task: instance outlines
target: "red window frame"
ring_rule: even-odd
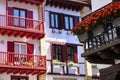
[[[29,77],[27,76],[16,76],[12,75],[11,78],[11,80],[14,78],[19,78],[19,79],[23,78],[27,80],[29,80]]]

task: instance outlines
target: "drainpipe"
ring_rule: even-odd
[[[6,28],[8,25],[8,0],[6,0]]]

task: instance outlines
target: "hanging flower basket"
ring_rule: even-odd
[[[104,25],[100,24],[98,25],[97,26],[97,27],[93,29],[93,36],[96,36],[104,32]]]
[[[81,23],[76,24],[76,26],[72,29],[72,33],[76,35],[81,35],[86,32],[89,31],[91,31],[95,28],[100,24],[107,26],[107,24],[113,21],[113,24],[118,25],[120,23],[120,19],[116,19],[120,17],[120,2],[118,1],[114,2],[113,2],[107,5],[99,10],[96,11],[91,13],[88,17],[80,22]],[[96,33],[98,33],[97,31]],[[94,35],[96,35],[95,33]]]
[[[120,17],[117,18],[112,21],[112,24],[116,26],[120,26]]]
[[[80,35],[78,35],[78,38],[80,42],[83,42],[88,39],[88,36],[86,31],[85,33],[84,33]]]

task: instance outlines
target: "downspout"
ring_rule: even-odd
[[[8,0],[6,0],[6,27],[8,27]]]

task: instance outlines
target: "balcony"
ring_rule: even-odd
[[[8,74],[12,73],[15,74],[19,74],[17,73],[22,74],[26,74],[26,75],[30,74],[34,75],[38,74],[36,75],[44,74],[46,71],[46,57],[44,56],[35,55],[21,54],[14,53],[8,52],[0,52],[0,73],[2,73],[6,72]]]
[[[1,35],[5,35],[17,37],[21,37],[22,38],[23,37],[35,39],[40,39],[44,37],[44,22],[39,20],[35,20],[26,18],[22,18],[13,16],[8,16],[8,19],[6,15],[0,15],[0,33]],[[7,19],[9,20],[6,20]]]
[[[120,59],[120,41],[120,12],[119,14],[120,10],[119,6],[120,4],[120,3],[119,1],[112,2],[90,14],[84,18],[83,19],[80,23],[79,23],[73,28],[72,32],[78,36],[80,42],[83,42],[85,51],[82,55],[87,60],[92,63],[109,64],[114,64],[114,59]]]
[[[44,0],[14,0],[12,1],[16,1],[28,3],[37,5],[41,5],[41,2],[42,4]],[[10,1],[12,0],[8,0]]]

